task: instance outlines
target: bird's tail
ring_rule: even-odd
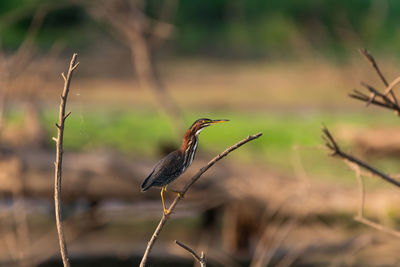
[[[142,192],[146,191],[152,186],[151,179],[150,179],[154,171],[150,173],[148,177],[144,180],[141,186],[141,190]]]

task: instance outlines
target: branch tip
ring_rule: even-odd
[[[71,71],[74,71],[78,66],[80,62],[77,62],[71,69]]]
[[[71,111],[69,111],[64,117],[63,119],[64,121],[68,118],[71,113]]]
[[[186,245],[176,240],[175,239],[175,243],[184,249],[188,252],[199,262],[201,266],[205,266],[206,262],[206,258],[205,257],[204,252],[201,252],[201,256],[200,256],[192,249]]]

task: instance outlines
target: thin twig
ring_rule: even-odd
[[[324,135],[321,137],[325,140],[325,144],[332,152],[331,156],[337,156],[347,160],[367,170],[376,176],[381,178],[387,182],[398,187],[400,187],[400,182],[386,174],[372,167],[366,163],[342,151],[327,128],[324,126],[322,130]]]
[[[389,84],[384,76],[381,71],[373,56],[371,55],[367,49],[363,48],[359,50],[362,55],[364,55],[367,60],[372,66],[375,70],[382,81],[384,83],[385,87],[389,87]],[[389,90],[388,93],[390,93],[395,103],[398,104],[397,98],[396,97],[393,91]]]
[[[198,261],[201,266],[202,267],[206,267],[206,258],[203,252],[201,252],[201,256],[198,255],[194,250],[182,243],[176,240],[175,239],[175,243],[190,253],[194,258],[194,259]]]
[[[383,75],[374,58],[369,52],[367,49],[363,48],[359,49],[359,50],[362,55],[364,55],[367,60],[372,66],[375,70],[382,81],[387,88],[389,84],[386,79]]]
[[[393,110],[393,108],[392,106],[388,106],[387,103],[383,102],[380,101],[375,98],[368,97],[368,96],[361,92],[357,90],[353,90],[353,93],[349,94],[348,96],[355,99],[371,104]]]
[[[387,87],[384,93],[385,95],[389,95],[387,94],[392,93],[392,91],[394,88],[394,87],[400,83],[400,77],[398,77],[390,83]]]
[[[377,96],[381,97],[389,106],[393,106],[395,105],[392,101],[392,100],[388,98],[385,94],[380,93],[380,92],[370,85],[363,82],[360,83],[360,84],[371,92],[372,95],[376,97]],[[375,98],[370,98],[372,99],[371,101]]]
[[[384,95],[386,95],[390,94],[391,98],[392,96],[393,101],[397,106],[398,104],[397,98],[396,96],[392,90],[394,88],[389,89],[389,84],[385,77],[382,73],[379,67],[374,58],[368,50],[364,48],[361,48],[359,51],[366,59],[371,65],[374,69],[385,86],[387,88],[388,88]],[[374,99],[375,98],[374,96],[370,99]]]
[[[364,217],[355,216],[354,219],[356,221],[371,227],[379,231],[389,234],[398,238],[400,238],[400,231],[398,231],[375,222],[371,220]]]
[[[57,148],[56,152],[55,171],[55,180],[54,193],[55,209],[56,221],[60,248],[62,259],[64,267],[70,266],[68,255],[67,247],[64,234],[62,221],[61,200],[62,169],[63,144],[64,126],[66,118],[65,111],[67,99],[71,82],[73,72],[79,63],[76,63],[77,55],[75,52],[72,57],[67,75],[64,82],[64,88],[61,97],[61,101],[59,109],[59,120],[57,125],[56,123],[57,133],[57,138],[55,139]]]
[[[262,135],[262,133],[259,133],[248,137],[244,139],[232,146],[228,148],[223,152],[214,158],[205,166],[198,171],[191,179],[186,185],[180,194],[180,195],[176,196],[170,207],[167,212],[168,213],[164,213],[148,244],[140,264],[140,267],[144,267],[146,265],[147,259],[151,250],[153,246],[164,226],[167,221],[174,210],[179,201],[183,198],[185,194],[190,188],[201,176],[204,173],[217,162],[226,156],[231,152],[235,150],[241,146],[255,139],[256,139]]]
[[[349,163],[349,164],[353,169],[356,175],[357,180],[359,185],[359,200],[358,217],[363,217],[364,212],[365,198],[365,187],[363,178],[361,174],[361,171],[359,166],[355,164]]]

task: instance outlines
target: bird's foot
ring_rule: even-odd
[[[165,216],[175,213],[171,211],[170,212],[170,208],[168,209],[164,209],[164,214]]]
[[[165,191],[170,192],[176,193],[177,194],[179,198],[183,199],[184,197],[184,196],[183,192],[176,190],[169,190],[165,189]]]

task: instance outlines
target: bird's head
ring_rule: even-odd
[[[189,129],[189,131],[197,136],[204,128],[214,124],[227,122],[228,120],[225,119],[213,120],[206,118],[201,118],[197,120],[196,120]]]

